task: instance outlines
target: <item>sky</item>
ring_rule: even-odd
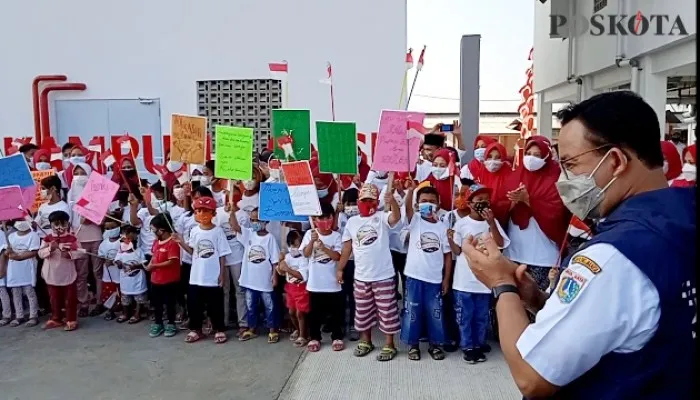
[[[531,65],[527,58],[533,42],[534,0],[407,0],[408,46],[414,49],[413,56],[416,63],[423,45],[427,46],[424,66],[419,75],[410,104],[409,109],[430,112],[457,112],[459,108],[460,41],[463,34],[481,34],[480,69],[480,100],[519,100],[519,90],[525,82],[525,70]],[[415,68],[408,73],[408,84],[409,90],[415,72]]]

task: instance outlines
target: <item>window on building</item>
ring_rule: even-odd
[[[597,13],[606,7],[608,2],[606,1],[608,0],[593,0],[594,5],[593,8],[593,12],[596,13]]]

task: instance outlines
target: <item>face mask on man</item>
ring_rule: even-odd
[[[532,172],[540,170],[546,164],[545,160],[535,156],[527,155],[523,157],[523,164],[526,169]]]
[[[269,177],[273,179],[274,180],[279,181],[280,179],[280,170],[278,169],[270,169],[269,172]]]
[[[251,229],[255,232],[259,232],[264,230],[265,228],[265,223],[261,221],[257,221],[255,222],[251,222],[250,227],[251,225]]]
[[[696,179],[696,165],[685,163],[682,169],[682,174],[681,174],[683,179],[689,181],[695,181]]]
[[[319,229],[323,231],[329,231],[332,229],[333,223],[333,219],[331,218],[329,219],[319,219],[315,221],[315,223],[318,228]]]
[[[40,193],[41,199],[44,200],[48,200],[50,198],[49,191],[46,189],[42,189]]]
[[[485,158],[485,154],[486,148],[478,148],[474,150],[474,158],[479,161],[482,162],[483,162]]]
[[[375,201],[360,201],[358,204],[358,209],[360,216],[364,217],[368,217],[372,215],[376,212],[377,208],[377,202]]]
[[[299,249],[295,247],[288,247],[289,252],[292,257],[296,258],[302,255]]]
[[[134,248],[133,243],[129,241],[130,242],[126,242],[122,241],[120,244],[120,251],[123,252],[128,252],[135,249]]]
[[[51,164],[47,162],[39,162],[37,163],[36,164],[36,169],[40,171],[43,170],[47,170],[51,169]]]
[[[174,188],[173,191],[173,196],[174,196],[176,200],[181,201],[185,199],[185,192],[184,188]]]
[[[484,165],[487,170],[492,173],[496,172],[502,168],[503,162],[500,160],[486,160],[485,162],[484,160]]]
[[[576,175],[562,170],[559,180],[555,184],[564,204],[575,216],[582,220],[589,218],[596,219],[601,217],[599,207],[604,198],[605,191],[618,179],[614,176],[602,189],[597,186],[594,178],[595,174],[600,168],[606,158],[611,154],[609,150],[593,170],[588,174],[582,174]]]

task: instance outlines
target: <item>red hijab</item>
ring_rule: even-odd
[[[665,174],[667,181],[671,181],[677,178],[681,174],[682,168],[682,161],[674,144],[670,141],[661,141],[661,147],[664,159],[666,160],[668,166],[668,170]]]
[[[70,163],[68,168],[64,170],[64,177],[65,181],[70,188],[72,182],[73,172],[75,165]],[[85,157],[86,163],[92,167],[90,163],[91,159],[89,157],[90,153],[88,149],[81,145],[77,145],[72,149],[79,148],[83,154],[83,157]]]
[[[358,164],[358,174],[361,182],[365,181],[370,170],[370,167],[367,161],[367,155],[358,148],[358,155],[362,158]],[[353,182],[354,177],[355,176],[351,175],[344,174],[339,176],[342,184],[343,190],[345,190],[349,188]]]
[[[697,162],[696,151],[696,144],[692,144],[692,145],[686,147],[683,151],[683,163],[688,152],[690,152],[691,155],[694,161]]]
[[[435,188],[439,194],[440,206],[443,210],[451,211],[452,210],[454,179],[454,174],[450,174],[446,179],[441,180],[434,177],[431,173],[425,181],[429,182],[431,186]],[[444,159],[449,164],[454,161],[453,153],[447,149],[443,148],[434,153],[433,161],[437,157]]]
[[[680,177],[672,182],[671,187],[692,187],[696,186],[696,180],[689,181]],[[683,163],[686,156],[689,152],[695,162],[697,162],[696,153],[696,145],[694,144],[687,147],[683,150]]]
[[[482,171],[484,168],[483,163],[475,158],[468,163],[468,168],[472,175],[475,181],[480,182],[480,178]],[[492,137],[484,135],[477,135],[474,141],[473,146],[473,150],[477,150],[477,144],[480,140],[484,142],[487,146],[494,143],[498,143],[496,139]]]
[[[497,141],[488,145],[485,152],[485,160],[488,160],[489,155],[493,150],[497,150],[503,162],[502,168],[495,172],[490,172],[484,167],[481,173],[480,180],[482,185],[492,189],[491,202],[491,208],[500,224],[505,227],[507,222],[508,214],[510,207],[510,201],[506,196],[507,191],[505,185],[506,181],[513,171],[511,165],[507,160],[507,152],[505,147]]]
[[[318,162],[317,153],[313,152],[309,163],[311,170],[312,176],[319,179],[322,183],[324,187],[328,188],[328,194],[322,198],[318,197],[320,202],[325,202],[331,204],[334,196],[338,191],[337,185],[334,179],[332,174],[324,173],[320,173],[319,165]]]
[[[41,157],[46,157],[47,161],[46,162],[50,163],[51,161],[51,154],[50,150],[46,149],[38,149],[34,154],[32,159],[34,163],[34,168],[32,168],[32,170],[36,170],[36,164],[40,162]]]
[[[123,156],[119,162],[114,165],[113,169],[112,180],[120,185],[120,189],[129,191],[135,194],[139,193],[139,179],[138,174],[135,173],[134,175],[127,177],[122,171],[125,162],[130,161],[135,171],[136,167],[136,164],[134,160],[131,156]]]
[[[559,164],[552,159],[551,145],[548,139],[542,136],[532,136],[526,140],[524,151],[526,152],[531,146],[537,146],[546,162],[542,168],[536,171],[530,171],[524,167],[524,163],[520,163],[510,176],[506,184],[507,191],[515,190],[521,183],[526,187],[529,197],[530,207],[520,201],[510,210],[510,219],[522,230],[528,227],[530,218],[533,216],[540,228],[549,239],[560,245],[565,238],[572,215],[564,205],[558,192],[555,184],[559,178],[561,171]]]

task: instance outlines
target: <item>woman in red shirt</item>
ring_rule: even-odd
[[[151,303],[154,307],[155,322],[150,329],[149,336],[156,337],[163,334],[167,337],[172,337],[178,332],[175,324],[176,312],[176,303],[179,292],[180,270],[181,265],[180,256],[180,246],[172,239],[173,223],[168,213],[162,213],[155,216],[151,222],[151,229],[157,239],[152,246],[152,259],[145,269],[151,273]],[[164,305],[167,312],[168,324],[163,326],[163,309]]]

